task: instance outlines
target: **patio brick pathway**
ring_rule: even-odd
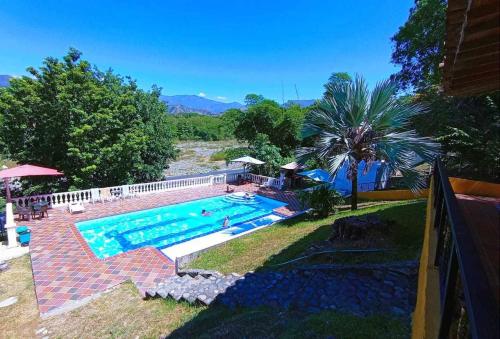
[[[124,253],[102,260],[95,256],[75,226],[75,222],[128,212],[146,209],[198,199],[225,194],[225,184],[160,193],[154,193],[136,198],[105,203],[87,204],[85,213],[72,215],[64,209],[49,209],[49,218],[25,222],[17,221],[18,225],[28,225],[31,229],[30,250],[35,287],[40,313],[46,314],[107,290],[129,279],[136,285],[142,295],[145,295],[145,291],[166,278],[175,274],[174,263],[156,248],[146,247]],[[290,216],[300,211],[300,206],[293,192],[281,192],[250,185],[235,186],[235,191],[245,191],[254,192],[290,204],[275,211],[281,214]]]

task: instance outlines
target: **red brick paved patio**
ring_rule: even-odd
[[[127,280],[131,280],[143,295],[146,289],[152,287],[163,278],[175,274],[174,263],[156,248],[146,247],[124,253],[102,260],[95,256],[75,226],[75,222],[112,215],[225,194],[225,184],[160,193],[154,193],[136,198],[105,203],[87,204],[85,213],[72,215],[64,209],[54,209],[49,211],[50,217],[28,222],[18,222],[19,225],[28,225],[31,229],[30,253],[35,287],[40,313],[44,314],[75,303],[89,297],[107,290]],[[301,210],[293,192],[282,192],[261,188],[251,184],[235,187],[236,191],[251,191],[290,204],[275,211],[290,217]]]

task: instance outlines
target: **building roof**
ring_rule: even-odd
[[[448,6],[446,28],[444,71],[444,91],[450,95],[475,95],[500,90],[500,2],[496,0],[448,0]]]

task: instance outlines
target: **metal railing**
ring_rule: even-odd
[[[465,223],[444,167],[438,159],[434,167],[433,180],[433,225],[437,235],[437,243],[435,255],[435,263],[439,272],[439,277],[441,312],[439,338],[494,338],[498,336],[498,310],[494,298],[494,294],[490,286],[470,230]]]

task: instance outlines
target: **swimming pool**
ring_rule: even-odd
[[[160,249],[201,236],[221,230],[225,217],[229,216],[229,226],[248,225],[254,220],[263,219],[273,213],[274,209],[287,205],[283,202],[257,195],[247,199],[240,193],[197,200],[183,203],[91,220],[76,223],[77,228],[96,256],[100,258],[105,258],[128,251],[147,246],[152,246]],[[202,209],[209,211],[210,215],[202,216]]]

